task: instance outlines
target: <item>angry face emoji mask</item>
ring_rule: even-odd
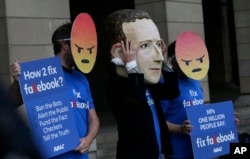
[[[196,33],[190,32],[182,32],[178,37],[176,41],[176,46],[175,50],[176,54],[176,59],[183,73],[187,76],[191,78],[196,80],[200,80],[206,76],[209,69],[209,58],[207,49],[203,41]]]
[[[71,49],[74,60],[76,65],[77,65],[78,69],[84,73],[89,73],[92,69],[95,63],[97,54],[97,37],[95,25],[91,17],[86,13],[80,13],[75,19],[72,27],[71,36]]]

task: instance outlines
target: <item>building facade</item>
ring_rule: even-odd
[[[205,41],[208,49],[210,60],[210,69],[207,77],[201,81],[205,94],[205,102],[212,102],[217,100],[228,100],[223,96],[232,90],[237,92],[234,96],[230,96],[234,102],[234,107],[241,115],[242,129],[247,127],[250,123],[250,118],[248,117],[250,113],[250,101],[249,99],[250,89],[250,56],[249,52],[250,48],[250,0],[164,0],[122,0],[118,3],[113,0],[107,2],[91,1],[85,0],[81,2],[62,0],[0,0],[0,73],[3,84],[7,86],[12,82],[9,72],[9,65],[17,59],[22,62],[54,56],[51,41],[51,37],[54,30],[63,23],[72,21],[78,12],[87,12],[91,14],[98,25],[102,17],[112,11],[123,8],[135,8],[145,10],[149,12],[157,25],[160,31],[162,38],[168,43],[173,42],[182,31],[193,31],[199,34]],[[100,112],[108,110],[101,88],[103,79],[101,78],[106,75],[101,69],[101,64],[97,59],[96,66],[89,78],[94,78],[95,86],[93,86],[94,98],[99,98],[96,108]],[[102,10],[98,9],[103,6]]]

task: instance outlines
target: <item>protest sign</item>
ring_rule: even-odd
[[[67,87],[65,82],[63,73],[62,66],[58,57],[49,58],[28,62],[20,63],[21,69],[22,71],[19,80],[21,92],[25,107],[30,128],[33,139],[35,143],[38,147],[42,154],[45,158],[49,158],[63,153],[72,150],[78,146],[79,142],[79,137],[77,129],[74,121],[74,117],[71,111],[70,102],[67,91]]]
[[[238,134],[235,121],[234,115],[233,106],[231,101],[222,102],[210,104],[206,104],[197,106],[193,106],[186,109],[188,118],[193,126],[193,130],[191,132],[191,137],[194,156],[197,159],[207,159],[211,158],[216,157],[230,153],[230,143],[238,143]]]

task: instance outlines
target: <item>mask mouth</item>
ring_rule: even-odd
[[[191,71],[194,72],[192,73],[199,72],[203,69],[199,68],[194,69]]]
[[[89,60],[85,59],[81,60],[82,63],[89,63]]]

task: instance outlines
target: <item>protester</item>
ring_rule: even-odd
[[[157,27],[147,12],[140,10],[126,9],[122,9],[109,14],[104,21],[99,43],[103,56],[106,60],[110,77],[107,82],[106,89],[107,100],[113,114],[117,122],[118,138],[117,144],[116,159],[162,159],[162,154],[166,155],[172,152],[171,144],[169,140],[168,130],[160,104],[160,99],[169,99],[176,98],[179,94],[177,79],[177,75],[173,72],[162,72],[162,65],[164,61],[164,56],[162,52],[163,44]],[[165,84],[160,84],[159,80],[162,73],[165,79]]]
[[[78,131],[80,137],[79,144],[75,149],[71,151],[54,157],[56,159],[66,158],[75,159],[88,159],[88,151],[92,143],[96,137],[98,133],[99,129],[99,119],[96,112],[93,100],[91,94],[88,81],[84,74],[77,70],[72,54],[71,49],[70,41],[72,25],[71,23],[65,23],[56,29],[52,36],[52,40],[54,52],[55,56],[59,57],[63,68],[65,80],[67,85],[68,94],[71,100],[73,100],[81,105],[89,105],[83,108],[77,106],[72,109],[75,119],[75,123],[77,127]],[[18,61],[12,64],[10,70],[13,77],[14,81],[10,88],[10,93],[12,98],[15,102],[15,106],[17,107],[23,104],[19,87],[18,78],[21,73],[21,69]]]
[[[187,77],[180,67],[176,59],[176,54],[175,50],[176,46],[176,40],[169,45],[168,50],[168,59],[171,59],[171,63],[174,71],[178,73],[178,81],[180,92],[180,96],[174,99],[170,100],[161,100],[162,107],[170,133],[171,142],[173,147],[173,154],[167,156],[166,159],[194,159],[190,134],[190,131],[192,131],[193,126],[187,118],[186,109],[191,106],[193,106],[194,101],[199,101],[198,105],[204,104],[204,94],[199,80],[197,80]],[[239,125],[239,121],[236,117],[236,125]],[[160,80],[163,81],[165,80]]]

